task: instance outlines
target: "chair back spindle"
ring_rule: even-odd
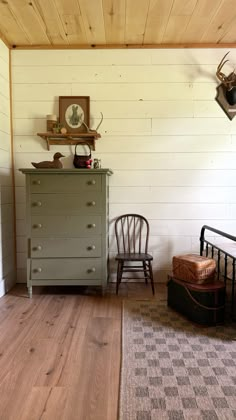
[[[115,234],[116,236],[118,253],[147,253],[149,236],[149,226],[147,220],[142,216],[135,214],[129,214],[118,217],[115,224]]]

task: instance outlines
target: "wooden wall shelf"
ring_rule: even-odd
[[[95,150],[95,140],[96,140],[101,137],[101,135],[95,131],[94,132],[86,133],[68,133],[66,134],[46,132],[47,133],[37,133],[37,135],[45,140],[46,140],[47,145],[47,149],[50,150],[50,145],[75,145],[83,142],[87,142],[90,146],[92,150]]]

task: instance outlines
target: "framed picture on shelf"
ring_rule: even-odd
[[[59,96],[59,118],[60,124],[66,128],[68,133],[74,133],[79,132],[83,133],[87,132],[86,126],[89,127],[90,121],[90,96]]]

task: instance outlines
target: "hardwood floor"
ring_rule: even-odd
[[[115,288],[113,283],[105,296],[101,296],[99,291],[91,288],[64,288],[60,287],[34,288],[32,300],[28,298],[26,287],[19,285],[0,300],[0,420],[116,420],[118,413],[118,403],[121,348],[121,319],[123,298],[139,298],[166,299],[165,285],[156,285],[156,296],[153,298],[150,285],[134,284],[120,284],[119,296],[115,296]]]

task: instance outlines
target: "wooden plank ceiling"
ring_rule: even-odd
[[[193,44],[223,46],[223,44],[236,44],[236,0],[0,0],[0,36],[9,47],[20,48],[44,47],[49,48],[66,47],[72,48],[76,47],[87,48],[97,46],[106,48],[113,47],[177,46],[178,45],[193,46]]]

